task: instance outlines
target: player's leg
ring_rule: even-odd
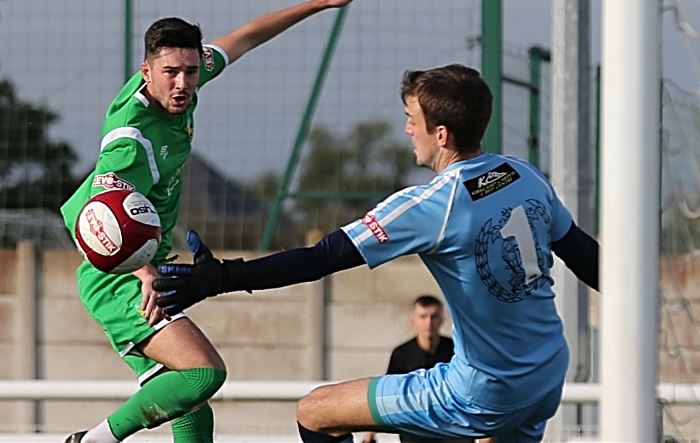
[[[221,357],[209,340],[197,326],[187,317],[183,317],[168,323],[158,331],[137,345],[138,349],[146,356],[161,363],[167,368],[175,371],[201,367],[217,368],[225,371],[225,365]]]
[[[370,411],[367,397],[369,384],[371,379],[368,378],[319,387],[300,400],[297,406],[297,417],[300,435],[304,443],[339,443],[352,442],[352,437],[350,433],[356,430],[380,430],[377,426]]]
[[[125,360],[140,374],[153,373],[144,383],[140,390],[104,421],[87,433],[82,439],[66,440],[71,442],[92,443],[119,442],[143,428],[152,428],[172,419],[174,443],[204,443],[213,441],[214,424],[212,411],[207,401],[224,382],[226,373],[223,367],[223,362],[215,351],[208,358],[202,350],[206,345],[192,346],[200,337],[179,333],[165,333],[170,330],[186,331],[197,330],[188,318],[179,318],[153,336],[179,336],[183,338],[183,346],[173,349],[173,353],[185,355],[191,352],[193,367],[188,367],[186,358],[178,358],[172,359],[178,370],[164,370],[162,365],[144,356],[133,354],[125,356]],[[151,363],[156,363],[149,372],[141,370]]]
[[[186,443],[213,442],[214,428],[214,413],[208,401],[190,412],[170,422],[173,438],[173,443]]]
[[[173,419],[175,441],[179,443],[212,441],[213,429],[213,415],[207,401],[223,384],[226,374],[223,361],[213,346],[197,326],[187,318],[183,317],[169,322],[157,332],[136,346],[143,356],[132,355],[126,360],[137,369],[139,362],[133,362],[139,358],[157,362],[170,370],[151,377],[137,393],[107,419],[115,436],[122,439],[143,428],[153,428]]]
[[[493,434],[495,427],[500,426],[503,413],[481,408],[466,400],[463,392],[468,383],[463,382],[464,377],[453,365],[441,363],[428,370],[418,370],[404,375],[388,375],[371,379],[368,394],[369,407],[377,425],[397,432],[415,435],[433,439],[483,439]]]
[[[431,410],[435,405],[430,395],[412,395],[428,390],[422,376],[408,377],[409,382],[403,383],[407,378],[403,376],[385,376],[358,380],[323,386],[315,389],[300,401],[297,408],[300,435],[304,443],[342,443],[351,442],[351,432],[362,431],[399,432],[425,433],[432,438],[463,438],[459,441],[474,441],[462,435],[463,429],[459,426],[452,426],[448,423],[438,422]],[[386,416],[387,412],[393,416],[401,416],[397,423],[390,423]],[[393,409],[387,408],[383,401],[392,404]],[[402,400],[396,400],[405,393],[410,393]],[[441,434],[441,429],[445,429],[446,434]],[[389,377],[391,382],[385,383]]]
[[[102,325],[113,347],[135,371],[143,388],[107,419],[89,431],[81,441],[85,443],[119,441],[141,429],[155,426],[188,413],[199,405],[204,405],[206,400],[218,390],[226,376],[223,362],[211,344],[196,326],[183,315],[171,321],[163,321],[153,327],[149,326],[139,311],[141,296],[139,280],[132,276],[112,276],[82,267],[77,274],[82,303],[96,321]],[[175,370],[162,373],[163,364],[144,355],[136,344]],[[205,407],[194,414],[206,420],[211,414]],[[213,418],[203,425],[209,429],[210,439],[213,432]],[[173,348],[169,354],[182,357],[167,357],[165,350],[169,345]]]
[[[214,427],[214,416],[213,411],[208,402],[199,405],[189,412],[175,419],[170,422],[174,443],[186,443],[209,442],[213,441]],[[169,371],[169,369],[164,368],[148,380],[151,380],[157,376]],[[81,440],[75,440],[76,442]]]
[[[139,345],[139,349],[146,355],[172,369],[179,370],[185,370],[193,368],[211,368],[225,371],[224,362],[214,347],[198,327],[186,317],[169,325]],[[170,422],[172,429],[175,443],[200,443],[213,441],[214,419],[213,412],[208,401],[196,406],[192,411]]]

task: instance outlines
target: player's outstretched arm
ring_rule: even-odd
[[[271,39],[297,23],[312,15],[326,9],[346,6],[353,0],[309,0],[297,5],[261,16],[246,24],[229,34],[212,42],[226,52],[231,63],[252,49]]]
[[[314,281],[329,274],[365,264],[364,259],[348,236],[341,230],[336,230],[311,247],[290,249],[249,261],[240,260],[217,260],[193,230],[188,233],[188,245],[194,256],[194,264],[168,264],[158,267],[162,277],[154,281],[153,287],[156,291],[165,292],[155,303],[159,306],[165,308],[164,312],[169,315],[177,313],[208,297],[227,292],[276,288],[299,283]]]
[[[164,264],[159,267],[159,273],[167,278],[157,278],[151,286],[157,291],[166,293],[156,301],[157,306],[163,307],[166,314],[171,315],[182,311],[198,302],[221,293],[248,289],[247,267],[242,259],[230,260],[221,260],[214,258],[210,250],[201,240],[196,232],[189,230],[187,238],[188,246],[194,257],[194,264]]]

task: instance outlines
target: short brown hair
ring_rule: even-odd
[[[469,152],[478,150],[491,117],[493,106],[493,96],[491,90],[478,71],[460,64],[451,64],[446,66],[423,71],[406,71],[403,78],[401,90],[402,101],[406,102],[407,97],[416,96],[424,114],[428,131],[432,133],[438,125],[444,125],[453,133],[455,145],[460,152]]]
[[[431,295],[421,295],[414,300],[413,306],[419,305],[423,307],[436,306],[443,307],[443,303],[437,298]]]
[[[202,41],[203,35],[200,27],[189,23],[179,18],[172,17],[161,19],[155,22],[149,27],[144,36],[145,50],[145,59],[150,59],[157,58],[161,50],[165,48],[177,48],[198,49],[200,56],[203,54]]]

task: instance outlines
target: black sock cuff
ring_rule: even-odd
[[[297,421],[300,437],[304,443],[335,443],[352,442],[351,434],[347,434],[339,436],[334,436],[320,432],[310,430],[305,427],[298,422]]]

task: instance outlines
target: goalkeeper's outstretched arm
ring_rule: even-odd
[[[221,260],[214,258],[208,247],[202,243],[195,231],[188,232],[188,244],[194,256],[194,264],[166,264],[159,267],[161,277],[154,281],[153,288],[166,294],[157,300],[158,306],[165,308],[165,313],[169,315],[179,312],[206,298],[227,292],[242,291],[277,288],[299,283],[314,281],[332,273],[362,265],[365,261],[355,246],[342,230],[337,230],[325,237],[313,247],[291,249],[246,262],[242,259],[230,260]]]
[[[288,286],[292,284],[314,281],[330,274],[365,264],[365,260],[344,231],[336,230],[311,247],[287,250],[247,262],[250,287],[245,289],[267,289]]]

